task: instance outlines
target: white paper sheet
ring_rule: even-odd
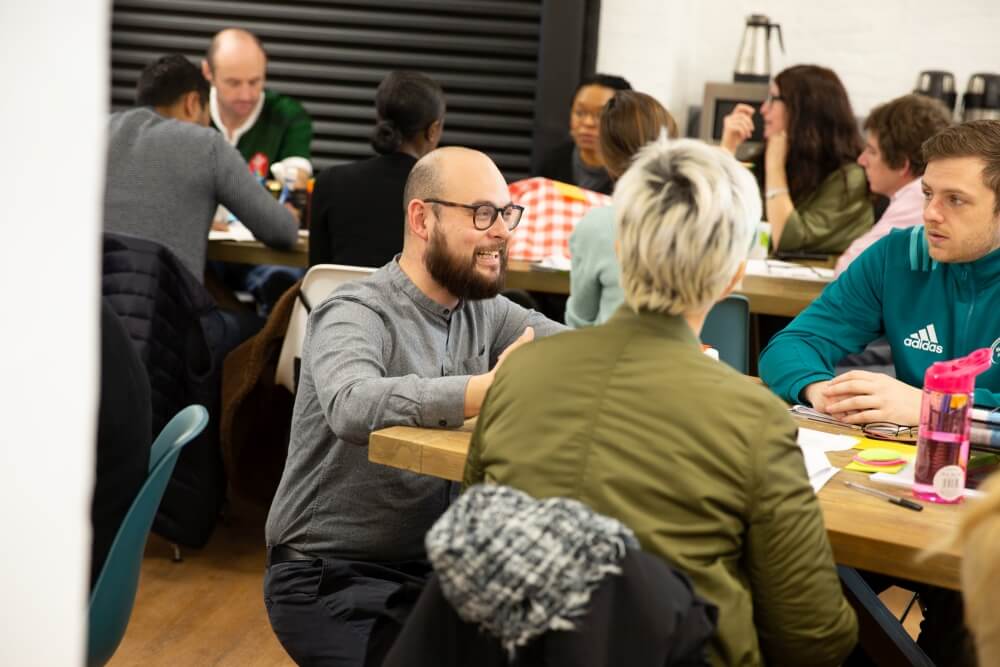
[[[800,428],[798,432],[797,441],[803,453],[807,474],[816,493],[840,470],[830,463],[826,453],[830,451],[842,451],[853,448],[858,443],[858,438],[851,436],[831,434],[807,428]]]
[[[532,268],[542,270],[567,271],[571,271],[571,260],[561,255],[550,255],[532,264]]]
[[[816,493],[840,470],[829,463],[829,460],[825,452],[817,448],[803,447],[802,449],[808,478]]]
[[[859,437],[847,435],[832,434],[812,429],[799,427],[797,442],[803,449],[808,448],[816,449],[822,452],[837,451],[844,451],[856,447],[859,441]]]
[[[255,240],[252,232],[241,223],[237,221],[233,221],[228,224],[228,229],[224,231],[215,230],[215,229],[210,230],[208,239],[211,241],[223,240],[242,241],[250,241]]]
[[[834,270],[829,268],[815,267],[772,259],[749,259],[747,264],[746,274],[754,276],[767,276],[828,283],[833,280]]]

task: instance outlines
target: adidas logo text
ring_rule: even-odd
[[[939,344],[933,324],[929,324],[912,334],[904,340],[904,345],[912,348],[939,354],[943,353],[943,347]]]

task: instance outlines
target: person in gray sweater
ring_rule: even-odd
[[[263,589],[272,627],[287,651],[298,664],[350,665],[379,664],[430,570],[423,543],[426,532],[449,505],[450,482],[368,462],[368,438],[372,431],[394,425],[455,428],[476,414],[500,364],[512,350],[533,338],[563,331],[564,327],[499,295],[505,276],[508,242],[522,210],[512,203],[502,175],[487,155],[453,146],[428,153],[413,167],[404,190],[406,218],[403,253],[363,280],[346,284],[313,309],[309,317],[286,465],[267,520],[268,568]]]
[[[198,69],[181,55],[164,56],[142,70],[137,88],[137,108],[114,113],[109,120],[104,222],[105,231],[127,234],[154,241],[168,247],[199,281],[203,282],[208,235],[217,206],[224,205],[266,245],[284,249],[292,247],[296,241],[298,224],[290,211],[275,201],[251,174],[239,152],[227,143],[220,133],[208,127],[208,84]]]

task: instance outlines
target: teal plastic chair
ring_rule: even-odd
[[[749,368],[749,300],[741,295],[731,295],[715,305],[708,314],[701,333],[701,341],[718,350],[720,359],[741,373],[746,374]]]
[[[114,540],[90,598],[87,666],[92,667],[105,665],[113,655],[125,633],[134,603],[146,541],[156,512],[181,450],[185,445],[202,432],[208,422],[208,412],[202,405],[191,405],[182,410],[165,426],[152,445],[148,477],[125,516]]]

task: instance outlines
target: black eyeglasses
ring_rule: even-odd
[[[894,440],[913,441],[918,440],[919,426],[913,426],[901,425],[890,422],[873,422],[862,425],[862,430],[865,435],[878,439],[889,440]]]
[[[791,414],[812,421],[847,428],[856,431],[860,431],[865,435],[874,439],[898,441],[917,441],[919,433],[919,426],[900,425],[892,422],[882,421],[871,422],[863,425],[849,424],[841,421],[825,413],[819,412],[812,408],[801,405],[795,405],[788,409]]]
[[[472,211],[473,226],[480,231],[486,231],[494,224],[498,215],[502,215],[504,224],[508,231],[513,231],[519,223],[524,210],[523,206],[512,204],[499,208],[491,204],[485,204],[471,205],[458,203],[437,199],[426,199],[425,202],[438,204],[446,206],[464,208]]]
[[[769,104],[769,105],[776,101],[784,101],[784,98],[779,94],[773,94],[769,92],[765,100],[765,103]]]

